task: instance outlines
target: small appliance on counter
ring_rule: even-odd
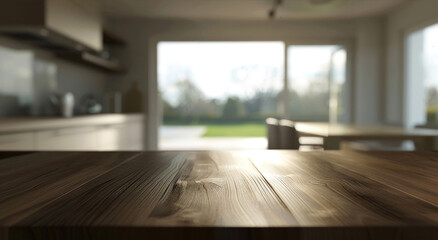
[[[79,105],[81,113],[86,114],[96,114],[101,113],[103,109],[102,105],[96,96],[92,94],[87,94],[82,97]]]
[[[74,106],[75,102],[74,99],[74,95],[70,92],[66,92],[68,93],[60,94],[60,93],[52,95],[50,98],[51,103],[58,109],[60,114],[64,117],[69,118],[67,117],[72,117],[74,112]]]

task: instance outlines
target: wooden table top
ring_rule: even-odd
[[[270,239],[274,237],[280,239],[438,239],[438,152],[362,152],[328,151],[302,152],[294,151],[259,151],[147,152],[74,152],[0,153],[0,239],[143,239],[147,237],[163,239]]]
[[[430,129],[406,129],[401,127],[391,126],[369,126],[361,125],[339,124],[334,124],[319,122],[297,122],[295,126],[298,132],[304,133],[317,136],[326,137],[346,137],[344,138],[353,137],[384,138],[389,137],[398,138],[408,138],[423,137],[438,136],[438,130]]]

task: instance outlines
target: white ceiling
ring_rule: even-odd
[[[134,17],[182,19],[206,19],[229,20],[248,20],[267,19],[268,11],[272,6],[275,0],[101,0],[105,15],[112,17]],[[362,17],[381,14],[408,0],[330,0],[326,1],[322,0],[283,0],[283,4],[278,9],[276,19],[333,19],[358,17]],[[327,2],[316,4],[311,2]]]

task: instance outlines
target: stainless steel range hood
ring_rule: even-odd
[[[48,50],[55,53],[58,57],[108,71],[118,73],[124,72],[125,70],[116,59],[110,58],[103,50],[103,33],[101,23],[99,4],[98,0],[0,0],[0,34],[34,46]]]
[[[5,36],[33,45],[37,47],[45,49],[56,52],[60,52],[83,51],[94,51],[96,50],[88,48],[82,44],[63,35],[51,30],[43,28],[17,28],[1,29],[0,27],[0,32]]]
[[[55,51],[83,51],[98,52],[102,50],[102,31],[99,6],[97,0],[14,0],[5,0],[0,2],[0,33],[29,43],[37,46]]]

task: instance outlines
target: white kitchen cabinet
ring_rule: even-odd
[[[122,142],[121,138],[124,136],[125,126],[124,124],[117,124],[113,125],[109,125],[99,126],[97,129],[97,150],[104,151],[111,151],[122,150],[121,146]]]
[[[95,127],[77,127],[73,128],[56,129],[52,130],[38,131],[35,134],[35,140],[36,150],[58,150],[62,151],[79,150],[83,151],[90,150],[96,150],[97,146],[96,129]]]
[[[30,150],[34,150],[34,136],[33,132],[29,132],[27,133],[22,133],[4,134],[0,135],[0,150],[5,151],[11,151]]]
[[[0,119],[0,150],[49,151],[139,151],[143,150],[143,129],[144,117],[140,114],[104,114],[100,115],[86,116],[70,118],[23,118],[15,119],[11,118]]]
[[[115,151],[119,150],[126,151],[132,151],[136,150],[138,151],[143,149],[143,132],[142,121],[131,121],[124,124],[117,124],[111,125],[99,126],[97,132],[97,150],[104,151]]]
[[[124,133],[125,135],[122,142],[122,148],[126,150],[128,150],[137,151],[145,149],[144,148],[143,142],[144,144],[143,136],[144,133],[143,122],[141,121],[137,122],[131,122],[126,125],[126,128]]]

